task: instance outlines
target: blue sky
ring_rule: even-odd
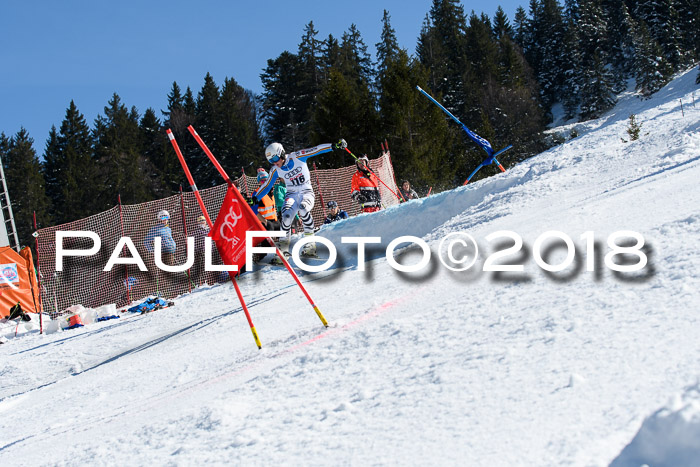
[[[173,80],[184,90],[189,85],[195,94],[202,88],[204,75],[209,71],[219,86],[226,77],[232,77],[245,88],[261,93],[260,73],[269,59],[277,57],[284,50],[296,51],[305,25],[312,20],[321,40],[331,34],[339,39],[352,23],[356,24],[372,54],[380,35],[383,10],[388,10],[400,45],[413,53],[423,20],[433,0],[403,1],[396,0],[315,1],[277,1],[245,2],[200,0],[196,1],[124,0],[118,2],[65,0],[60,2],[27,0],[20,2],[5,2],[0,9],[0,49],[2,53],[2,67],[0,71],[0,131],[11,137],[23,126],[35,141],[34,147],[41,156],[51,125],[59,127],[72,98],[91,127],[115,91],[128,107],[135,106],[141,115],[149,107],[154,108],[160,118]],[[484,12],[492,18],[499,4],[512,22],[516,8],[523,2],[512,0],[497,2],[478,0],[462,3],[467,11]]]

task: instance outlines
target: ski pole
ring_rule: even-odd
[[[192,176],[171,130],[167,129],[167,134],[172,144],[192,189],[194,192],[201,209],[210,228],[213,228],[213,224],[209,216],[198,189],[195,184]],[[229,277],[233,284],[239,300],[241,304],[255,341],[258,348],[261,349],[261,344],[259,338],[248,309],[239,287],[235,278],[231,271],[228,271]]]
[[[397,197],[397,199],[405,201],[405,199],[403,199],[403,195],[400,196],[396,193],[387,185],[381,179],[369,166],[370,165],[366,165],[367,169],[373,174],[376,176],[379,181],[380,182],[393,194]],[[345,149],[355,160],[357,162],[360,160],[346,147]]]
[[[297,275],[284,257],[279,248],[275,247],[277,254],[311,305],[324,326],[328,328],[328,323],[318,307],[313,300],[301,282]],[[230,179],[223,168],[216,159],[194,128],[190,125],[188,129],[200,146],[217,169],[226,182],[233,185]],[[253,219],[257,227],[261,232],[266,230],[258,218],[254,215]],[[239,202],[245,204],[245,201],[239,191],[235,188],[234,193],[239,197]],[[272,239],[268,238],[272,245],[276,245]]]

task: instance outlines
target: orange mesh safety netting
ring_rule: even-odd
[[[77,304],[92,308],[111,303],[121,307],[150,295],[172,298],[187,292],[200,285],[228,281],[228,273],[204,271],[203,252],[196,252],[194,266],[186,273],[169,273],[155,267],[153,256],[144,243],[149,230],[158,222],[157,213],[166,209],[170,215],[169,223],[176,246],[172,265],[180,265],[186,262],[186,237],[194,235],[201,212],[194,193],[188,192],[162,199],[135,205],[119,205],[107,211],[69,223],[37,230],[38,250],[37,257],[44,310],[54,317],[60,315],[67,307]],[[310,169],[316,200],[312,213],[316,227],[322,224],[327,213],[326,202],[333,200],[352,217],[360,212],[359,206],[351,200],[351,179],[356,170],[355,165],[338,169],[318,170],[312,165]],[[91,231],[97,233],[101,241],[101,249],[93,256],[64,257],[62,272],[55,271],[56,231]],[[370,162],[370,167],[393,192],[380,183],[380,190],[383,208],[398,204],[396,184],[389,154],[385,154]],[[136,265],[117,264],[108,272],[103,271],[121,237],[129,237],[149,270],[141,272]],[[199,191],[210,215],[214,221],[226,193],[226,184]],[[256,177],[241,175],[234,183],[245,197],[250,194],[259,186]],[[88,249],[93,245],[90,238],[66,238],[63,242],[63,249]],[[219,255],[213,247],[212,264],[222,264]],[[129,257],[128,249],[124,248],[119,257]]]

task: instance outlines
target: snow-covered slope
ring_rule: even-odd
[[[648,101],[628,96],[606,117],[577,126],[578,137],[485,181],[335,224],[320,233],[337,245],[343,261],[327,273],[303,275],[304,283],[332,326],[324,328],[285,270],[268,268],[239,281],[264,348],[258,351],[231,285],[204,288],[176,300],[176,307],[47,335],[29,332],[0,346],[0,464],[5,465],[287,464],[317,464],[606,465],[612,461],[657,462],[662,449],[640,450],[634,436],[659,437],[658,421],[642,423],[700,377],[700,275],[700,109],[693,106],[695,70],[679,77]],[[481,258],[469,272],[451,272],[434,257],[425,271],[402,275],[390,266],[380,250],[372,250],[365,271],[359,270],[353,251],[340,243],[341,236],[381,236],[384,245],[401,235],[422,237],[436,253],[441,239],[454,232],[469,232],[479,243]],[[609,235],[620,230],[638,231],[646,241],[650,262],[641,273],[616,276],[603,263]],[[550,230],[562,231],[576,243],[579,268],[548,275],[532,259],[536,238]],[[484,259],[495,250],[487,235],[506,229],[523,237],[525,253],[505,258],[525,264],[523,273],[483,272]],[[587,271],[586,243],[580,235],[593,230],[600,251],[595,271]],[[680,415],[663,418],[689,436],[697,436],[697,421]],[[642,124],[641,140],[623,143],[630,113]],[[564,257],[559,248],[548,260],[554,265]],[[696,461],[697,451],[688,450],[681,461]],[[409,251],[402,262],[415,263],[419,255]]]

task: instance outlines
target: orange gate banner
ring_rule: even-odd
[[[0,248],[0,317],[7,317],[11,308],[19,302],[24,312],[37,312],[38,298],[33,293],[36,288],[32,287],[33,264],[27,262],[27,260],[8,246]]]

